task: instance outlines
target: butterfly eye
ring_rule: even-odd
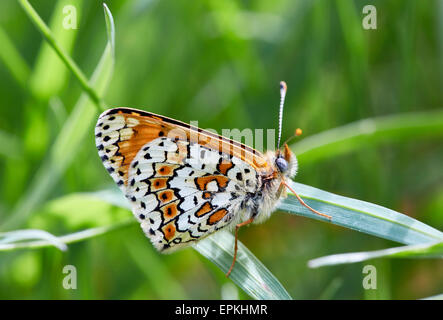
[[[287,161],[283,158],[282,157],[278,157],[275,162],[276,164],[276,165],[280,171],[281,172],[283,173],[284,172],[288,169],[288,165]]]

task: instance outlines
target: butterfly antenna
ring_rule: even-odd
[[[280,95],[279,120],[279,124],[278,143],[278,150],[280,147],[281,136],[282,130],[282,126],[283,110],[287,87],[286,83],[283,81],[281,81],[280,84]]]
[[[288,144],[289,144],[290,141],[302,135],[302,129],[298,128],[295,131],[294,135],[293,135],[284,142],[283,145]]]

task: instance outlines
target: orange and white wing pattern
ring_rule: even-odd
[[[253,202],[253,198],[261,187],[260,177],[273,171],[260,153],[239,143],[172,119],[141,111],[127,108],[118,108],[106,111],[100,116],[95,129],[96,143],[101,159],[105,167],[132,205],[132,211],[141,224],[142,228],[157,249],[163,252],[169,252],[203,238],[224,227],[235,224],[241,220],[245,205]]]

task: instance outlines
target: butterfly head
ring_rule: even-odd
[[[295,176],[297,172],[298,164],[296,157],[293,153],[289,148],[287,144],[284,144],[283,150],[278,150],[275,154],[275,158],[274,162],[275,166],[279,173],[285,177],[291,178]]]

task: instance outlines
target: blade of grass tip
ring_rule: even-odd
[[[57,237],[57,240],[65,245],[82,241],[96,237],[131,225],[135,222],[132,218],[124,221],[108,226],[92,228],[69,234]],[[47,240],[40,240],[28,241],[17,243],[6,243],[0,245],[0,251],[9,251],[21,249],[35,249],[48,247],[54,245],[51,242]]]
[[[73,109],[61,131],[49,152],[50,156],[37,171],[27,191],[17,204],[8,220],[1,225],[2,230],[12,229],[21,224],[41,202],[45,200],[60,178],[62,174],[74,159],[77,152],[82,146],[83,141],[90,131],[96,116],[96,109],[94,103],[89,99],[87,94],[82,94]],[[99,95],[103,95],[109,83],[113,73],[114,67],[114,56],[112,52],[112,48],[109,39],[101,58],[91,78],[91,84]],[[110,15],[109,11],[104,12]]]
[[[115,53],[115,26],[113,17],[109,9],[106,4],[107,3],[103,3],[106,24],[107,34],[108,39],[111,46],[113,57]]]
[[[14,78],[22,88],[26,88],[30,73],[30,69],[25,60],[15,46],[1,26],[0,27],[0,42],[2,45],[0,52],[0,58],[3,62]]]
[[[18,230],[2,233],[0,233],[0,250],[4,250],[6,248],[13,246],[15,242],[32,239],[44,240],[50,245],[54,246],[63,251],[67,250],[67,246],[60,239],[53,235],[47,232],[42,230],[30,229],[24,230]]]
[[[443,240],[443,234],[442,232],[412,218],[392,210],[370,203],[337,195],[305,185],[291,181],[290,185],[303,199],[307,204],[316,210],[332,217],[331,223],[379,237],[405,244],[418,244],[434,242]],[[281,210],[319,220],[328,221],[328,219],[315,214],[300,204],[297,198],[290,194],[287,198],[283,200],[279,206]]]
[[[366,252],[361,252],[338,254],[331,255],[310,260],[307,265],[311,268],[316,268],[326,266],[345,264],[355,263],[377,258],[443,258],[443,242],[437,242],[439,243],[424,244],[405,246],[386,249]]]
[[[18,1],[32,22],[41,33],[47,42],[54,50],[67,67],[73,74],[79,82],[83,89],[88,95],[94,103],[99,109],[104,109],[104,104],[96,92],[89,83],[88,79],[86,77],[81,70],[73,60],[64,50],[58,43],[52,34],[51,31],[35,10],[27,0],[18,0]]]
[[[298,158],[300,162],[309,163],[332,157],[365,147],[393,141],[401,141],[427,137],[439,137],[443,136],[443,111],[438,111],[420,112],[394,115],[365,119],[332,129],[307,137],[291,146]]]
[[[441,294],[440,294],[424,298],[420,299],[421,300],[443,300],[443,293]]]
[[[283,300],[292,299],[281,283],[276,278],[239,240],[238,254],[236,264],[229,278],[235,283],[251,297],[257,299],[281,299]],[[219,267],[225,273],[228,271],[233,259],[234,237],[229,232],[219,231],[210,237],[200,241],[193,246],[195,250]],[[109,190],[105,190],[93,193],[88,193],[88,195],[93,196],[113,204],[130,210],[131,206],[118,189],[116,188]]]

